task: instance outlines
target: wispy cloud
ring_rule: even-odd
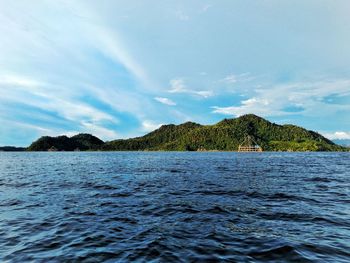
[[[343,96],[350,94],[350,80],[334,80],[332,81],[302,82],[285,85],[279,85],[272,87],[262,88],[254,90],[254,95],[249,99],[241,101],[240,105],[228,106],[229,107],[213,106],[213,113],[216,113],[228,115],[239,116],[243,114],[252,113],[258,114],[262,116],[276,116],[294,114],[290,112],[285,108],[292,107],[303,109],[298,112],[299,115],[310,116],[327,116],[330,114],[334,114],[339,111],[346,111],[350,110],[350,105],[341,105],[329,104],[322,99],[329,95],[336,94]]]
[[[259,115],[266,116],[270,115],[272,112],[270,108],[269,109],[270,101],[266,99],[258,98],[253,97],[247,100],[245,100],[241,101],[241,105],[239,106],[220,107],[216,106],[213,107],[214,111],[212,112],[227,115],[240,116],[247,113],[259,113]]]
[[[171,106],[175,106],[176,104],[175,102],[170,99],[163,97],[155,97],[154,99],[159,102],[163,104]]]
[[[114,131],[104,128],[99,123],[107,121],[116,124],[119,122],[118,118],[96,108],[81,101],[77,101],[74,97],[74,93],[60,92],[63,87],[43,82],[26,77],[25,77],[13,74],[6,76],[2,75],[0,78],[0,92],[2,95],[0,98],[0,103],[12,103],[24,105],[40,110],[40,112],[50,112],[56,114],[68,122],[71,122],[82,131],[93,131],[97,136],[101,136],[101,138],[110,138],[117,135]],[[47,133],[47,135],[61,133],[62,131],[56,127],[56,132],[51,128],[42,127],[37,124],[26,123],[22,123],[22,127],[39,132],[43,131]],[[30,119],[35,119],[40,120],[41,116],[32,115]],[[15,120],[12,125],[18,125]],[[22,116],[25,116],[25,111],[23,111]],[[16,118],[13,114],[11,118]]]
[[[43,85],[43,83],[37,81],[25,76],[22,76],[10,74],[4,74],[0,75],[0,87],[9,86],[18,86],[22,87],[33,88],[38,87]]]
[[[227,83],[232,84],[237,82],[237,76],[233,74],[231,74],[222,79],[222,81]]]
[[[57,7],[55,18],[40,13],[39,9],[27,8],[20,17],[16,16],[13,7],[24,8],[20,3],[6,6],[8,12],[0,12],[0,20],[4,26],[0,26],[0,32],[8,36],[5,42],[0,43],[0,65],[3,69],[0,76],[0,105],[3,110],[12,114],[6,117],[7,121],[16,125],[16,119],[23,121],[22,127],[30,133],[41,134],[40,129],[48,135],[79,131],[86,132],[92,132],[103,139],[110,139],[121,135],[112,128],[120,124],[119,117],[99,105],[86,101],[85,97],[89,97],[108,105],[122,114],[130,114],[141,121],[146,114],[152,111],[152,96],[148,99],[141,94],[151,90],[154,86],[144,68],[134,57],[115,28],[112,30],[103,17],[87,4],[78,1],[60,6],[48,3],[43,6],[43,10],[50,10]],[[67,128],[61,129],[57,126],[48,128],[50,124],[62,121],[73,127],[74,131]],[[29,118],[25,111],[18,108],[12,109],[10,105],[20,105],[24,108],[30,107],[35,109]],[[59,19],[60,23],[69,25],[61,28],[57,26],[55,19]],[[121,86],[119,79],[122,73],[126,87]],[[44,126],[44,118],[51,118],[48,123]],[[99,66],[106,67],[108,62],[108,72]],[[138,88],[142,86],[142,93]]]
[[[350,138],[350,130],[349,132],[341,131],[337,131],[332,133],[326,132],[327,133],[322,133],[325,137],[330,139],[333,140],[337,139],[340,140],[349,140]]]
[[[153,122],[154,121],[146,120],[142,122],[142,130],[146,132],[154,131],[155,130],[159,128],[162,124]]]
[[[188,15],[182,10],[177,10],[175,13],[176,17],[180,20],[182,21],[186,21],[190,19],[189,15]]]
[[[94,123],[88,122],[83,121],[82,123],[81,121],[81,125],[83,128],[83,130],[87,132],[95,135],[106,140],[111,140],[116,139],[118,138],[118,134],[116,131],[108,129],[102,126],[98,125]]]
[[[210,97],[214,95],[213,91],[207,90],[197,90],[189,89],[182,78],[178,78],[170,80],[170,88],[168,91],[168,92],[173,93],[185,93],[199,96],[205,98],[206,98]]]
[[[116,32],[100,26],[97,26],[93,28],[95,29],[89,28],[89,37],[92,37],[94,39],[90,39],[91,43],[94,43],[98,49],[108,57],[112,58],[118,63],[122,64],[138,79],[145,85],[145,87],[151,88],[151,82],[148,75],[145,70],[129,53],[127,48],[125,48],[120,36],[118,36]]]
[[[238,82],[246,82],[251,81],[255,79],[256,78],[249,73],[243,73],[241,74],[230,74],[220,80],[220,82],[226,83],[229,84],[234,84]]]
[[[212,5],[210,4],[205,4],[205,5],[201,7],[200,12],[200,13],[204,13],[208,11],[210,7],[211,9]]]

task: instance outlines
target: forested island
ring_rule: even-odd
[[[121,139],[104,142],[95,136],[88,134],[81,134],[71,137],[63,136],[53,137],[45,136],[32,143],[27,149],[27,151],[195,151],[199,150],[210,151],[236,151],[246,136],[249,136],[266,151],[348,151],[348,148],[338,145],[318,133],[293,125],[279,125],[252,114],[248,114],[234,119],[225,119],[213,125],[202,125],[192,122],[188,122],[178,125],[171,124],[162,126],[154,131],[140,137],[125,139]]]
[[[3,147],[0,147],[0,151],[13,152],[26,151],[27,148],[23,147],[6,146],[5,146],[1,146]]]

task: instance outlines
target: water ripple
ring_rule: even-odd
[[[82,153],[0,153],[0,261],[13,262],[182,262],[350,262],[350,256],[350,165],[350,153],[274,153],[248,154],[226,153],[154,153],[150,152]]]

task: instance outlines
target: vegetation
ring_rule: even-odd
[[[4,147],[0,147],[0,151],[11,152],[25,151],[27,149],[23,147],[5,146],[2,146]]]
[[[77,147],[80,150],[99,150],[104,144],[104,142],[98,138],[92,135],[88,134],[79,134],[69,138],[72,140],[76,143]]]
[[[144,136],[125,140],[117,140],[108,142],[103,146],[103,150],[129,150],[133,151],[142,150],[168,150],[163,146],[170,142],[176,142],[180,138],[187,134],[191,131],[197,128],[201,127],[201,125],[191,122],[187,122],[180,125],[172,125],[174,124],[160,126],[160,128]],[[168,149],[171,150],[176,150],[174,149]]]
[[[116,140],[104,143],[98,138],[88,134],[80,134],[69,138],[65,136],[53,137],[42,137],[31,145],[27,150],[34,151],[46,151],[53,147],[58,150],[72,151],[76,149],[85,150],[126,151],[153,151],[157,150],[170,151],[195,151],[199,149],[229,151],[236,151],[238,147],[249,134],[265,151],[345,151],[347,148],[337,145],[316,132],[310,131],[294,125],[278,125],[252,114],[233,119],[226,119],[214,125],[202,125],[192,122],[188,122],[178,125],[163,125],[158,129],[144,136],[125,140]]]
[[[99,150],[104,144],[104,142],[98,138],[92,135],[88,134],[79,134],[70,138],[66,136],[62,136],[54,137],[45,136],[40,138],[29,146],[27,150],[30,151],[47,151],[53,149],[59,151],[68,151],[81,150],[85,151],[90,150]]]
[[[271,151],[342,151],[346,148],[337,145],[316,132],[310,131],[294,125],[277,125],[253,114],[249,114],[235,119],[225,119],[217,124],[204,126],[190,122],[179,125],[166,125],[153,132],[142,137],[124,140],[117,140],[108,142],[103,146],[103,150],[140,150],[189,151],[194,151],[199,149],[233,151],[237,150],[239,145],[243,142],[246,136],[250,135],[264,150]]]

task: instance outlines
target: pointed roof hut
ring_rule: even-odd
[[[263,150],[256,142],[251,135],[247,135],[242,143],[243,144],[240,144],[238,148],[238,152],[262,152]]]
[[[53,146],[47,150],[50,152],[55,152],[59,150],[55,147]]]

